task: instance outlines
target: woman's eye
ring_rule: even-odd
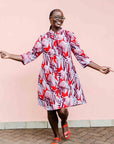
[[[60,18],[57,16],[55,16],[55,18]]]

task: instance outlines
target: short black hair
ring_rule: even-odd
[[[59,9],[53,9],[50,13],[49,18],[52,16],[55,11],[62,11]]]
[[[52,16],[55,11],[62,11],[59,9],[53,9],[50,13],[49,18],[49,20],[51,16]],[[49,30],[53,29],[52,28],[51,24]]]

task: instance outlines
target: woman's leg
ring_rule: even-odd
[[[48,119],[52,129],[55,137],[60,137],[58,126],[58,118],[55,110],[51,111],[47,111],[48,115]]]
[[[68,114],[68,110],[63,108],[58,110],[57,111],[59,116],[61,120],[61,124],[64,125],[67,123]]]
[[[68,126],[66,125],[67,123],[68,114],[69,114],[67,109],[61,108],[63,109],[60,109],[57,111],[59,116],[61,120],[61,124],[63,127],[62,128],[64,136],[66,139],[69,138],[70,138],[71,132],[69,130]]]

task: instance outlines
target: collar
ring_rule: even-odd
[[[51,29],[51,30],[48,31],[53,35],[58,34],[62,34],[64,30],[62,27],[61,29],[56,32]]]

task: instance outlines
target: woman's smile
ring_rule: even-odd
[[[62,11],[58,10],[54,12],[52,16],[50,16],[50,21],[52,28],[52,30],[56,31],[60,29],[62,24],[63,24],[64,20],[65,19],[63,14]]]
[[[59,21],[56,21],[55,24],[56,27],[59,27],[63,24]]]

